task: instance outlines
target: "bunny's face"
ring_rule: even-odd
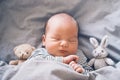
[[[106,50],[107,43],[108,39],[108,36],[107,35],[103,37],[100,44],[99,43],[96,38],[90,38],[90,42],[94,47],[94,49],[92,53],[95,58],[103,58],[107,56],[108,54]]]
[[[93,57],[98,58],[103,58],[107,56],[108,54],[104,48],[100,46],[98,47],[95,49],[94,48],[92,55],[93,53]]]

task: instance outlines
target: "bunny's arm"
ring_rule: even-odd
[[[109,65],[114,65],[115,64],[113,60],[109,58],[105,58],[105,62]]]
[[[92,58],[88,63],[89,66],[93,66],[94,62],[95,62],[95,58]]]

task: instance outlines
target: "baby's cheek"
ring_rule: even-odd
[[[70,48],[69,51],[70,53],[74,55],[75,53],[76,55],[77,49],[78,48],[72,47],[74,48]]]

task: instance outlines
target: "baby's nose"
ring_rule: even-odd
[[[69,44],[66,40],[62,40],[60,44],[61,47],[65,47],[65,48],[69,46]]]

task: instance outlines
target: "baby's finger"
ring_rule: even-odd
[[[77,64],[73,61],[72,60],[69,64],[70,66],[74,66],[74,64]]]
[[[83,68],[77,68],[76,70],[78,73],[82,73],[84,71]]]
[[[73,67],[74,70],[80,73],[84,72],[83,71],[83,68],[79,65],[78,64],[74,64]]]
[[[74,63],[73,68],[75,71],[79,68],[81,68],[79,65],[75,64]]]

